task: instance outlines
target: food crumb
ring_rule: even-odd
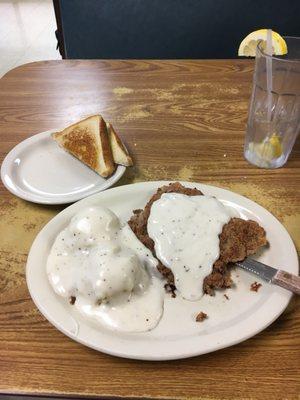
[[[224,294],[224,296],[228,301],[230,299],[227,294]]]
[[[70,304],[73,305],[75,304],[76,298],[75,296],[71,296],[70,299]]]
[[[176,293],[175,292],[176,288],[175,285],[169,284],[171,283],[166,283],[164,286],[166,292],[171,294],[174,299],[176,297]]]
[[[208,318],[208,315],[205,313],[201,311],[201,312],[197,314],[196,318],[196,322],[201,322]]]
[[[258,292],[259,288],[263,285],[259,283],[255,281],[255,282],[252,283],[250,287],[250,290],[256,292]]]

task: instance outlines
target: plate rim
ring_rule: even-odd
[[[35,195],[22,189],[14,183],[12,188],[8,183],[5,176],[12,164],[15,154],[26,146],[31,144],[51,135],[52,132],[57,132],[60,128],[56,129],[53,129],[37,133],[30,136],[18,143],[7,153],[1,165],[1,179],[3,184],[8,191],[14,195],[24,200],[37,204],[55,205],[68,204],[78,201],[102,191],[106,190],[119,181],[126,171],[126,167],[122,165],[118,165],[115,171],[101,187],[98,184],[95,188],[75,194],[64,196],[64,198],[59,199],[60,195],[52,200],[50,197],[39,195]]]
[[[107,354],[125,358],[152,361],[172,360],[188,358],[212,352],[235,345],[248,339],[256,335],[265,329],[275,321],[284,311],[288,305],[293,294],[285,290],[283,295],[280,299],[281,301],[276,312],[273,317],[257,329],[253,329],[249,334],[243,335],[234,340],[232,340],[227,344],[220,343],[202,352],[195,350],[179,354],[175,350],[174,354],[160,355],[153,354],[149,355],[137,354],[133,354],[129,352],[105,348],[91,344],[86,340],[81,338],[75,337],[57,323],[57,322],[47,315],[47,312],[42,305],[38,303],[32,290],[29,275],[29,271],[31,258],[39,237],[45,233],[49,224],[55,224],[58,219],[65,218],[65,214],[69,214],[78,209],[84,207],[84,203],[89,202],[93,199],[100,196],[109,197],[111,192],[124,191],[131,187],[140,188],[145,187],[141,190],[155,190],[157,187],[177,181],[150,181],[135,183],[112,188],[107,191],[97,193],[69,206],[52,218],[42,229],[36,237],[30,249],[26,266],[26,278],[28,289],[32,299],[37,307],[50,323],[56,327],[61,332],[72,339],[86,346]],[[271,218],[276,220],[287,237],[289,239],[297,267],[299,268],[297,253],[292,239],[286,229],[275,216],[263,207],[246,197],[227,189],[212,185],[208,185],[196,182],[188,182],[178,181],[187,186],[197,186],[205,191],[206,187],[222,191],[230,195],[234,195],[251,205],[252,203]],[[246,319],[241,321],[245,323]]]

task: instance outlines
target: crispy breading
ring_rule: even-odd
[[[262,246],[266,245],[267,243],[265,230],[256,222],[251,220],[245,220],[238,218],[232,218],[228,223],[224,225],[222,232],[219,237],[220,239],[220,255],[218,260],[214,263],[212,273],[207,276],[204,280],[203,292],[213,295],[215,289],[226,288],[231,287],[232,283],[228,267],[231,263],[242,260],[249,255],[253,254]],[[161,197],[163,193],[179,193],[191,196],[200,195],[204,194],[196,188],[187,188],[177,182],[159,188],[146,205],[144,209],[135,210],[133,215],[129,221],[129,225],[137,237],[146,247],[150,249],[155,256],[154,242],[149,236],[147,230],[147,224],[151,209],[152,204]],[[174,276],[171,270],[165,266],[158,260],[158,264],[157,269],[166,279],[169,284],[174,285]]]

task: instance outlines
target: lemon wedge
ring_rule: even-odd
[[[267,29],[260,29],[252,32],[244,38],[239,47],[238,56],[255,57],[256,53],[256,49],[259,42],[262,41],[262,46],[263,51],[266,47],[267,37]],[[287,46],[285,40],[276,32],[272,30],[272,51],[273,55],[282,55],[287,54]]]
[[[274,134],[268,139],[260,143],[252,143],[254,142],[249,143],[249,150],[254,153],[262,159],[266,161],[271,161],[271,160],[279,158],[282,154],[283,153],[281,140],[280,136]]]
[[[273,134],[269,140],[268,142],[271,147],[272,147],[273,157],[273,158],[277,158],[281,156],[283,151],[282,148],[281,137],[275,134]]]

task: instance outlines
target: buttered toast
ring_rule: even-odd
[[[103,177],[108,177],[115,171],[115,165],[109,140],[106,123],[100,115],[93,115],[70,126],[61,131],[52,134],[53,139],[64,149]]]
[[[120,164],[126,166],[132,166],[133,162],[127,150],[111,124],[107,123],[107,128],[109,139],[110,144],[114,161],[116,164]]]

